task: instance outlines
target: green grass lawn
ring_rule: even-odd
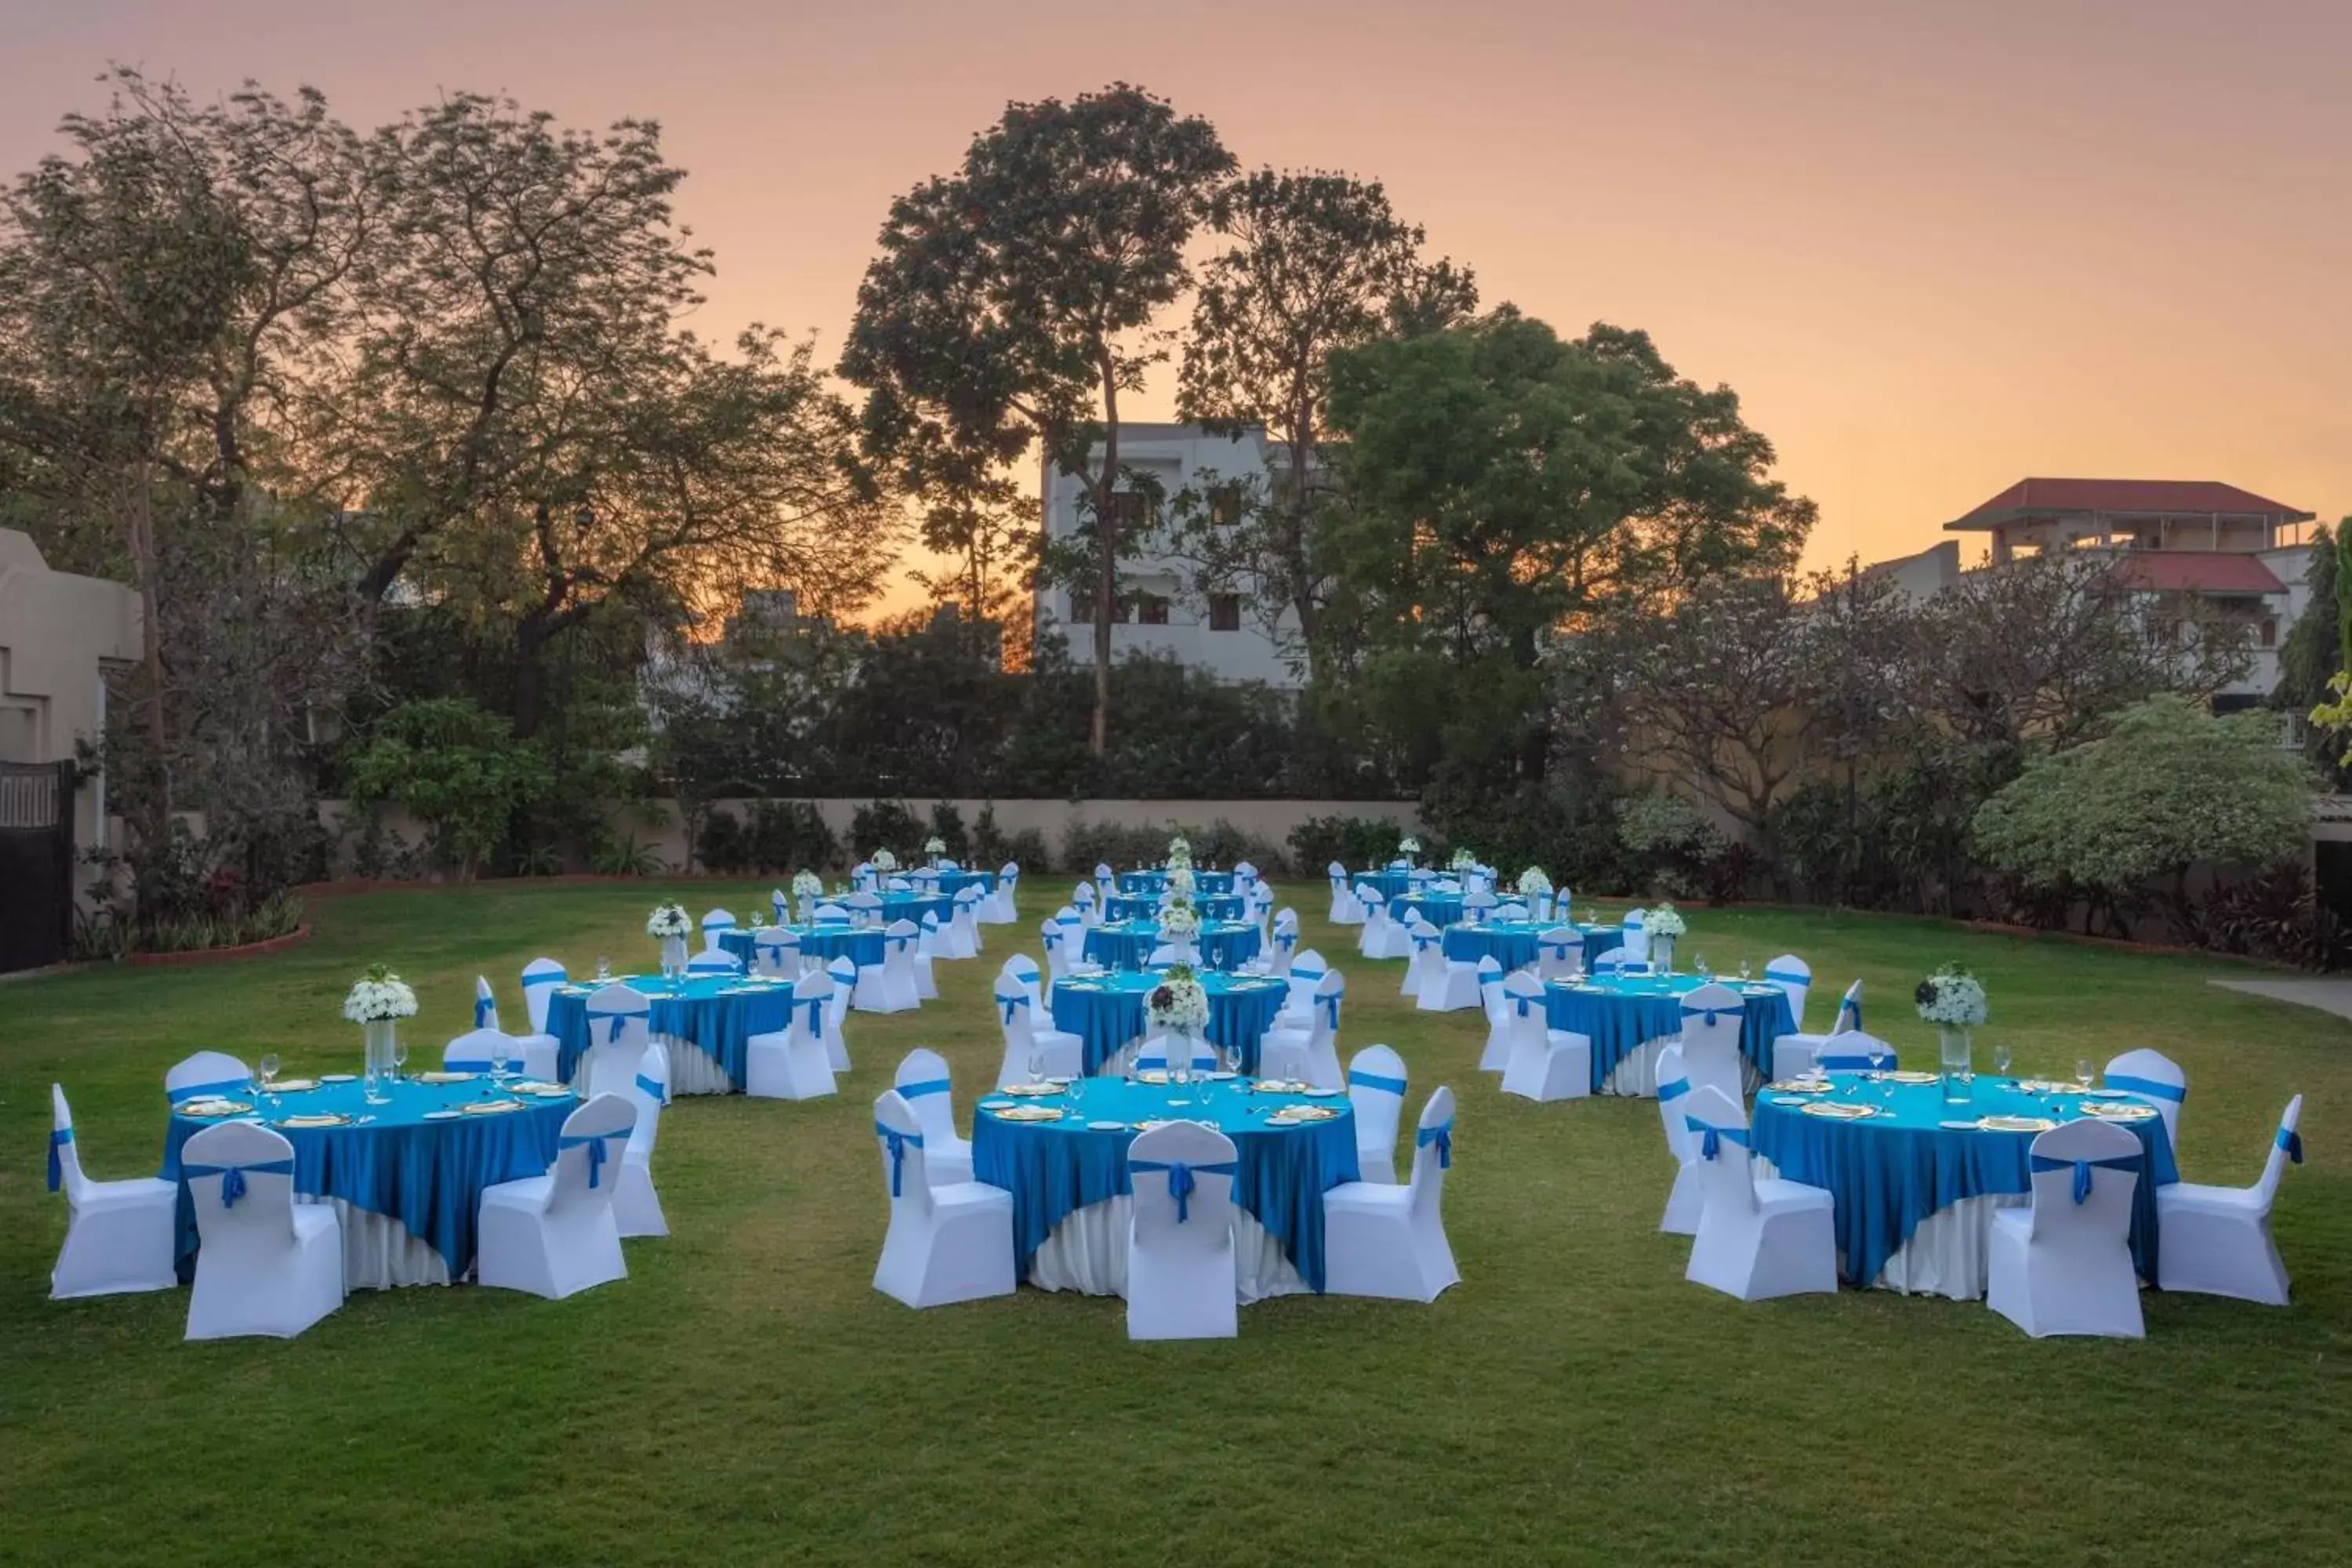
[[[962,1119],[1000,1056],[987,985],[1006,952],[1036,950],[1034,927],[988,927],[982,961],[939,965],[943,996],[917,1014],[852,1016],[844,1093],[816,1103],[688,1100],[666,1121],[656,1171],[674,1237],[626,1244],[630,1279],[559,1303],[472,1288],[360,1294],[299,1340],[183,1343],[184,1292],[52,1304],[46,1298],[64,1205],[42,1189],[48,1083],[67,1084],[92,1175],[152,1174],[165,1126],[161,1073],[194,1048],[282,1054],[291,1072],[355,1068],[360,1040],[337,1005],[367,961],[392,961],[424,1000],[411,1039],[432,1049],[469,1025],[472,976],[487,972],[519,1019],[518,966],[532,955],[647,967],[643,912],[658,894],[746,909],[766,889],[654,884],[390,892],[317,904],[313,941],[276,957],[192,969],[98,970],[0,987],[0,1563],[1183,1563],[1504,1561],[1732,1563],[2315,1563],[2349,1561],[2347,1394],[2352,1387],[2352,1024],[2210,987],[2200,961],[1966,933],[1936,922],[1761,910],[1696,910],[1681,949],[1726,967],[1793,950],[1815,966],[1817,1028],[1856,973],[1876,998],[1867,1016],[1916,1062],[1934,1054],[1906,995],[1935,962],[1958,957],[1985,979],[1995,1022],[2028,1071],[2153,1045],[2183,1062],[2194,1080],[2179,1152],[2190,1180],[2251,1181],[2284,1099],[2303,1090],[2309,1163],[2286,1175],[2274,1226],[2295,1286],[2288,1310],[2149,1292],[2145,1342],[2032,1342],[1980,1305],[1860,1291],[1746,1306],[1683,1282],[1686,1243],[1654,1231],[1670,1173],[1653,1101],[1507,1101],[1475,1066],[1484,1023],[1406,1007],[1395,963],[1368,963],[1321,921],[1322,891],[1292,889],[1314,944],[1350,978],[1342,1050],[1391,1042],[1413,1076],[1406,1122],[1438,1082],[1460,1096],[1445,1218],[1465,1281],[1432,1307],[1298,1296],[1244,1308],[1237,1342],[1130,1345],[1118,1300],[1037,1293],[917,1314],[869,1289],[887,1215],[868,1109],[906,1049],[929,1044],[952,1062]]]

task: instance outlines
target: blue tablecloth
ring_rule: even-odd
[[[926,912],[937,914],[942,926],[947,925],[953,918],[953,905],[951,897],[913,892],[903,893],[885,892],[881,894],[881,920],[885,925],[904,920],[919,926]]]
[[[1707,983],[1694,974],[1548,983],[1545,990],[1549,1027],[1587,1036],[1591,1040],[1592,1089],[1600,1093],[1618,1064],[1654,1039],[1676,1037],[1682,1033],[1681,997]],[[1786,994],[1776,985],[1757,984],[1742,991],[1744,1012],[1740,1041],[1741,1055],[1766,1078],[1770,1077],[1773,1042],[1796,1027]]]
[[[1124,894],[1156,897],[1165,889],[1167,873],[1163,868],[1119,873],[1117,881],[1118,891]],[[1194,873],[1195,894],[1231,894],[1234,890],[1234,874],[1229,871],[1207,871],[1195,868]]]
[[[427,1121],[425,1114],[493,1097],[494,1088],[488,1075],[462,1084],[427,1085],[409,1080],[391,1085],[388,1104],[369,1106],[360,1082],[323,1084],[316,1089],[276,1096],[274,1102],[239,1089],[228,1094],[270,1118],[319,1112],[375,1117],[366,1124],[324,1129],[276,1128],[294,1147],[293,1189],[300,1195],[332,1198],[394,1219],[441,1254],[454,1280],[473,1267],[480,1194],[489,1184],[543,1174],[555,1158],[560,1130],[577,1100],[525,1099],[522,1110]],[[183,1279],[191,1278],[199,1239],[191,1190],[181,1177],[181,1148],[193,1133],[215,1122],[176,1114],[170,1118],[159,1175],[179,1184],[175,1260]]]
[[[1148,973],[1118,973],[1055,983],[1050,998],[1055,1027],[1082,1037],[1086,1072],[1097,1073],[1106,1061],[1144,1033],[1145,994],[1158,984],[1159,975]],[[1210,1002],[1211,1016],[1206,1036],[1218,1047],[1241,1050],[1244,1072],[1256,1069],[1260,1037],[1271,1026],[1288,994],[1287,984],[1274,977],[1240,977],[1205,971],[1199,977]]]
[[[1319,1100],[1342,1112],[1331,1120],[1286,1127],[1270,1126],[1259,1112],[1304,1101],[1297,1096],[1257,1094],[1228,1082],[1182,1090],[1104,1078],[1085,1085],[1078,1119],[1040,1123],[1004,1122],[985,1110],[975,1110],[972,1151],[975,1178],[1012,1193],[1017,1275],[1026,1278],[1034,1254],[1062,1220],[1082,1207],[1131,1192],[1127,1152],[1138,1121],[1163,1116],[1213,1121],[1236,1145],[1234,1201],[1274,1236],[1307,1283],[1319,1292],[1326,1283],[1322,1196],[1329,1188],[1360,1178],[1354,1119],[1344,1096]],[[1084,1123],[1096,1120],[1125,1122],[1118,1131],[1090,1129]],[[1065,1097],[1020,1101],[1024,1104],[1068,1105]],[[1192,1102],[1171,1107],[1173,1097]]]
[[[1796,1106],[1781,1106],[1769,1092],[1758,1095],[1750,1145],[1786,1178],[1832,1192],[1843,1279],[1856,1286],[1868,1286],[1923,1220],[1964,1198],[1988,1194],[2030,1193],[2029,1151],[2035,1133],[1946,1130],[1939,1122],[1993,1115],[2036,1115],[2063,1121],[2079,1119],[2079,1096],[2028,1095],[2005,1081],[1979,1076],[1967,1104],[1947,1104],[1940,1085],[1866,1083],[1849,1074],[1831,1075],[1842,1088],[1863,1082],[1850,1097],[1883,1106],[1881,1114],[1856,1121],[1836,1121],[1805,1114]],[[2130,1240],[2137,1272],[2153,1283],[2158,1247],[2156,1188],[2179,1180],[2161,1116],[2123,1124],[2139,1138],[2147,1160],[2135,1191]]]
[[[1475,963],[1485,957],[1493,956],[1506,972],[1534,965],[1538,959],[1538,936],[1549,927],[1532,921],[1496,921],[1456,925],[1444,931],[1442,947],[1446,959]]]
[[[1114,896],[1106,902],[1104,913],[1108,921],[1149,920],[1156,918],[1161,902],[1157,896]],[[1204,920],[1241,920],[1244,915],[1244,899],[1232,895],[1194,896],[1192,902],[1195,912]]]
[[[666,982],[656,976],[621,976],[620,982],[651,998],[649,1032],[691,1042],[710,1056],[727,1073],[731,1086],[740,1089],[744,1081],[746,1045],[751,1035],[782,1032],[789,1021],[793,988],[789,982],[758,983],[725,976],[690,978],[681,983]],[[548,1032],[559,1040],[559,1073],[564,1081],[572,1081],[579,1060],[592,1043],[585,1005],[593,987],[563,986],[551,994],[547,1015]]]
[[[1155,921],[1129,921],[1091,928],[1087,933],[1083,958],[1113,969],[1140,969],[1161,941],[1159,925]],[[1231,971],[1256,957],[1261,942],[1255,925],[1234,921],[1206,921],[1201,926],[1196,943],[1205,968]]]
[[[1377,889],[1386,900],[1391,901],[1408,893],[1413,886],[1433,879],[1433,872],[1383,868],[1376,870],[1364,870],[1354,873],[1352,884],[1360,889],[1368,886]]]
[[[1408,895],[1401,900],[1391,900],[1390,911],[1392,920],[1408,920],[1414,914],[1443,930],[1461,921],[1464,916],[1463,897],[1459,894],[1444,895],[1422,893]]]
[[[847,954],[858,967],[878,967],[884,961],[884,935],[880,927],[855,927],[845,924],[828,924],[820,926],[798,925],[784,927],[799,939],[801,951],[829,964],[833,958]],[[751,967],[753,936],[748,930],[721,934],[721,947]]]
[[[1590,924],[1576,922],[1574,927],[1584,938],[1583,962],[1589,969],[1601,955],[1622,947],[1624,943],[1624,930],[1621,924]]]
[[[966,887],[977,887],[985,894],[992,894],[995,889],[995,874],[988,871],[961,870],[938,874],[938,884],[940,894],[951,900]]]

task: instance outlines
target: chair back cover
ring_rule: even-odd
[[[894,1090],[913,1108],[926,1139],[938,1138],[942,1143],[956,1141],[950,1070],[941,1055],[927,1047],[918,1047],[902,1059],[894,1077]]]
[[[902,1207],[927,1217],[934,1207],[925,1161],[922,1122],[909,1103],[896,1089],[885,1090],[874,1101],[874,1131],[880,1154],[884,1190],[895,1209]]]
[[[292,1217],[294,1150],[290,1141],[273,1130],[250,1122],[232,1121],[205,1127],[187,1138],[181,1150],[181,1164],[194,1213],[202,1248],[215,1259],[233,1258],[241,1266],[259,1264],[295,1247]]]
[[[1315,984],[1311,999],[1310,1041],[1318,1044],[1331,1039],[1337,1032],[1345,988],[1344,975],[1335,969],[1328,972]]]
[[[1393,1147],[1401,1121],[1402,1106],[1409,1086],[1409,1073],[1400,1055],[1386,1044],[1372,1044],[1355,1053],[1347,1066],[1347,1091],[1357,1122],[1359,1146]]]
[[[2185,1069],[2164,1054],[2152,1048],[2136,1048],[2108,1061],[2103,1076],[2105,1087],[2120,1089],[2156,1108],[2163,1117],[2168,1138],[2177,1142],[2178,1121],[2189,1089]]]
[[[2300,1113],[2303,1106],[2303,1096],[2298,1094],[2291,1099],[2282,1116],[2263,1171],[2255,1188],[2263,1208],[2267,1213],[2286,1164],[2291,1162],[2300,1163],[2303,1157],[2299,1129]]]
[[[1140,1247],[1215,1251],[1230,1243],[1234,1209],[1232,1194],[1238,1170],[1238,1152],[1225,1134],[1195,1122],[1178,1121],[1139,1133],[1128,1146],[1135,1242]]]
[[[1729,986],[1716,982],[1685,994],[1679,1000],[1681,1017],[1681,1043],[1687,1075],[1694,1087],[1713,1086],[1737,1103],[1742,1100],[1743,1073],[1739,1045],[1745,1016],[1744,999]]]
[[[81,1169],[70,1110],[61,1085],[52,1084],[53,1125],[50,1146],[48,1184],[51,1191],[63,1191],[70,1206],[79,1207],[90,1184]]]
[[[1759,1209],[1751,1162],[1748,1115],[1741,1102],[1715,1086],[1700,1082],[1694,1074],[1690,1091],[1677,1100],[1684,1106],[1685,1151],[1697,1164],[1706,1213],[1720,1211],[1731,1215],[1753,1215]]]
[[[753,939],[753,952],[760,973],[767,975],[792,978],[797,974],[799,967],[800,939],[794,932],[770,926],[756,932]]]
[[[650,997],[615,981],[596,989],[586,998],[584,1011],[589,1026],[590,1049],[614,1043],[625,1048],[633,1044],[640,1050],[649,1040]]]
[[[2145,1174],[2143,1148],[2137,1137],[2123,1127],[2090,1119],[2064,1124],[2035,1137],[2030,1149],[2033,1242],[2065,1248],[2095,1245],[2105,1237],[2121,1243],[2128,1234],[2136,1187]]]
[[[521,972],[521,981],[530,1033],[546,1033],[548,1004],[554,993],[569,977],[564,966],[551,957],[540,957],[525,965]]]
[[[504,1059],[510,1068],[520,1067],[523,1054],[520,1046],[509,1036],[496,1027],[485,1027],[472,1030],[452,1038],[445,1046],[441,1066],[445,1070],[482,1072],[492,1071],[499,1058],[498,1048],[503,1047]]]
[[[621,1164],[637,1114],[630,1098],[618,1093],[601,1093],[570,1114],[561,1129],[546,1213],[551,1217],[578,1209],[609,1205],[620,1181]]]
[[[486,975],[478,974],[474,1009],[474,1027],[500,1027],[495,996]]]
[[[692,956],[688,964],[688,973],[693,975],[730,974],[738,973],[741,967],[740,962],[732,954],[719,949],[710,949]]]
[[[253,1070],[240,1059],[225,1052],[207,1050],[194,1053],[167,1069],[164,1081],[168,1100],[174,1103],[213,1092],[245,1088],[255,1079]]]
[[[1452,1163],[1455,1110],[1454,1098],[1449,1087],[1441,1085],[1432,1092],[1416,1124],[1416,1144],[1410,1182],[1412,1192],[1412,1205],[1417,1213],[1432,1213],[1439,1208],[1446,1172]]]
[[[1765,982],[1779,985],[1789,997],[1792,1016],[1801,1029],[1806,999],[1811,987],[1811,973],[1806,962],[1792,953],[1784,953],[1768,961],[1762,977]]]
[[[1680,1045],[1670,1044],[1661,1048],[1654,1059],[1659,1109],[1668,1149],[1679,1163],[1687,1163],[1692,1158],[1686,1125],[1687,1098],[1691,1089]]]
[[[670,1098],[671,1077],[668,1050],[660,1044],[653,1044],[641,1057],[626,1093],[636,1118],[626,1145],[643,1156],[650,1156],[656,1143],[661,1113]]]
[[[704,915],[700,922],[701,931],[708,948],[717,948],[719,935],[736,928],[737,921],[732,912],[722,908],[714,908]]]

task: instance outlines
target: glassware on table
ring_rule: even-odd
[[[274,1053],[266,1054],[260,1058],[258,1074],[263,1094],[275,1103],[272,1086],[280,1069],[280,1058]]]
[[[2010,1075],[2013,1058],[2011,1047],[2007,1043],[2000,1043],[1993,1048],[1992,1058],[1997,1075],[2005,1078]]]
[[[502,1039],[492,1044],[490,1054],[491,1074],[494,1082],[502,1089],[507,1082],[510,1058],[509,1046]]]
[[[1711,980],[1711,972],[1707,962],[1703,954],[1694,952],[1693,963],[1694,971],[1703,984]]]
[[[395,1036],[393,1047],[394,1079],[397,1080],[404,1076],[404,1067],[409,1052],[405,1037]]]
[[[2095,1066],[2089,1058],[2078,1058],[2075,1064],[2074,1078],[2081,1090],[2087,1091],[2095,1080]]]
[[[610,959],[600,955],[596,962],[595,981],[600,985],[609,983],[611,976]]]
[[[1738,971],[1739,979],[1743,984],[1748,984],[1752,976],[1752,962],[1748,958],[1744,957],[1739,961]]]
[[[1082,1114],[1084,1092],[1087,1081],[1085,1073],[1081,1073],[1068,1079],[1066,1090],[1073,1114]]]

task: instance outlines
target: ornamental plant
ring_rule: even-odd
[[[649,915],[646,927],[646,934],[656,939],[684,938],[691,934],[693,924],[684,906],[672,902],[657,905]]]
[[[1522,871],[1517,882],[1517,891],[1524,896],[1531,897],[1551,893],[1553,886],[1547,875],[1539,868],[1529,867]]]
[[[1645,924],[1651,935],[1671,938],[1678,937],[1686,931],[1686,922],[1671,902],[1661,902],[1651,910],[1646,918]]]
[[[1204,1030],[1210,1018],[1207,994],[1191,966],[1178,963],[1168,970],[1162,981],[1147,997],[1146,1010],[1150,1022],[1158,1028],[1193,1031]]]
[[[1914,994],[1920,1018],[1940,1027],[1972,1027],[1982,1025],[1989,1016],[1986,994],[1980,983],[1963,966],[1948,961],[1919,984]]]
[[[342,1005],[342,1015],[350,1021],[364,1024],[415,1016],[419,1007],[413,989],[385,965],[379,963],[371,965],[362,979],[354,984]]]

